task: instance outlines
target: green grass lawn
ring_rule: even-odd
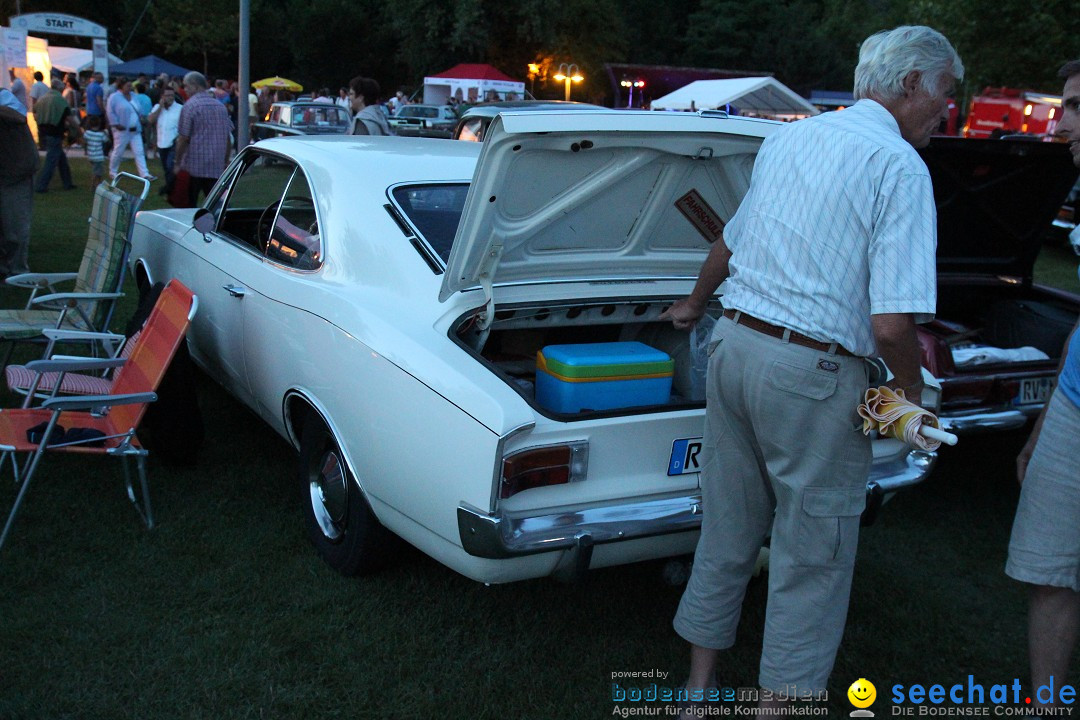
[[[687,674],[687,649],[669,625],[683,588],[662,583],[659,562],[595,571],[579,586],[541,580],[489,587],[467,580],[417,552],[408,552],[392,570],[364,579],[341,578],[322,564],[304,540],[293,453],[285,442],[201,375],[196,390],[206,419],[207,439],[194,468],[169,467],[151,456],[150,479],[159,527],[147,533],[124,495],[119,463],[105,459],[46,458],[0,560],[0,716],[3,720],[149,718],[611,718],[611,673],[660,669],[680,684]],[[847,686],[862,676],[876,684],[878,718],[888,714],[892,684],[963,682],[969,674],[987,686],[1026,677],[1025,592],[1001,572],[1017,493],[1011,465],[1022,435],[964,440],[958,449],[945,449],[933,478],[887,505],[877,525],[863,531],[847,628],[826,705],[830,717],[848,717]],[[74,269],[81,253],[90,198],[87,162],[74,159],[77,191],[36,196],[30,266],[37,271]],[[737,646],[722,654],[719,680],[730,687],[755,685],[764,613],[765,585],[756,581],[749,589]],[[0,508],[5,516],[16,492],[8,474],[0,475]],[[1076,259],[1063,253],[1051,264],[1076,285]]]

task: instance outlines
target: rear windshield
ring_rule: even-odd
[[[399,117],[409,117],[432,118],[438,117],[438,108],[426,106],[403,106],[399,113]]]
[[[463,210],[468,188],[468,183],[402,186],[394,189],[392,193],[394,199],[412,225],[431,248],[442,260],[444,264],[448,262],[449,255]]]

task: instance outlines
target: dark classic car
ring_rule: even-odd
[[[450,138],[457,121],[457,113],[448,105],[434,105],[411,104],[400,107],[396,113],[389,118],[389,123],[398,136]]]
[[[287,136],[333,134],[344,134],[348,130],[351,117],[349,111],[342,107],[328,103],[309,101],[275,102],[271,107],[265,120],[254,125],[252,136],[254,141],[272,137]]]
[[[984,140],[938,137],[921,153],[932,175],[938,215],[938,305],[936,319],[918,329],[924,365],[942,385],[941,423],[954,433],[1006,430],[1023,426],[1041,410],[1053,387],[1061,351],[1080,311],[1080,296],[1033,283],[1033,269],[1045,231],[1077,176],[1069,152],[1062,144],[1013,140]]]

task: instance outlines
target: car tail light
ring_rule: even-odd
[[[960,409],[984,405],[997,405],[1009,403],[1015,398],[1019,389],[1019,380],[1014,378],[997,378],[991,377],[963,378],[957,377],[942,380],[943,404],[953,409]]]
[[[503,458],[499,497],[505,499],[525,490],[537,487],[558,485],[584,480],[587,472],[588,450],[588,442],[579,442],[528,449]]]

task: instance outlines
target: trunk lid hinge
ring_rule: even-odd
[[[503,250],[503,244],[496,244],[491,246],[487,255],[481,267],[479,275],[479,282],[484,295],[484,310],[478,318],[478,329],[485,330],[490,327],[494,319],[495,309],[493,297],[493,277]]]

